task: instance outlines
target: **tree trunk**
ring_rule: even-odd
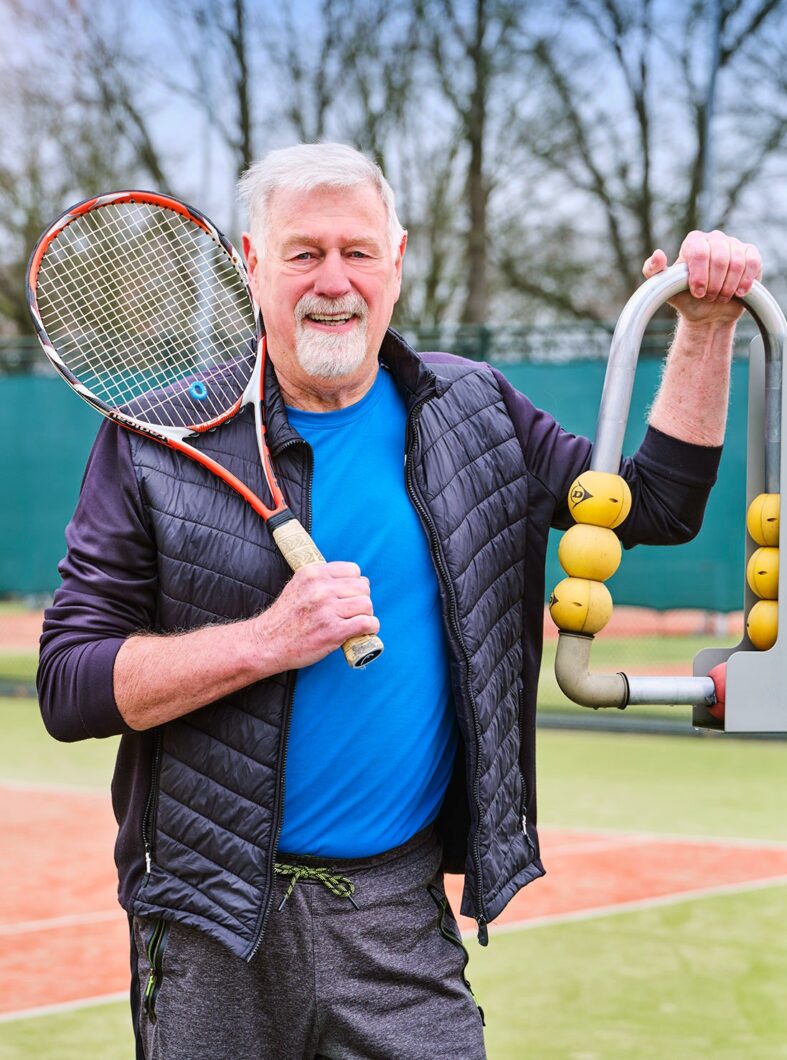
[[[488,286],[488,242],[487,219],[488,190],[484,169],[485,130],[489,71],[484,42],[486,26],[486,0],[476,0],[474,37],[469,52],[472,64],[474,80],[466,121],[467,140],[470,150],[467,184],[467,198],[469,225],[466,244],[467,292],[462,314],[462,322],[468,324],[483,324],[487,321],[489,299]]]

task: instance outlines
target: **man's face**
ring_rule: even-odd
[[[264,318],[269,353],[279,375],[300,386],[313,380],[359,382],[376,372],[377,354],[400,292],[402,257],[405,239],[395,260],[392,256],[384,206],[374,186],[366,184],[344,189],[321,188],[308,192],[278,190],[270,199],[265,247],[256,248],[247,236],[243,236],[252,288]]]

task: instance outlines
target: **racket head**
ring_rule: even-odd
[[[69,208],[44,231],[33,250],[27,270],[27,301],[39,339],[48,359],[71,387],[103,414],[143,433],[179,438],[212,429],[235,415],[254,395],[251,384],[261,347],[261,321],[250,292],[244,259],[204,214],[179,200],[149,191],[119,191],[87,199]]]

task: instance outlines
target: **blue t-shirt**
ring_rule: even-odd
[[[355,405],[321,414],[289,408],[290,423],[313,448],[312,525],[314,539],[326,559],[356,562],[370,580],[372,601],[386,650],[362,672],[350,670],[340,649],[298,673],[286,757],[284,815],[279,850],[291,853],[341,857],[368,857],[403,843],[436,818],[452,771],[458,739],[450,686],[438,586],[424,530],[405,490],[403,461],[406,420],[405,406],[387,370],[381,369],[371,390]]]

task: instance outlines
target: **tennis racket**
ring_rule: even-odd
[[[110,420],[190,457],[238,492],[265,521],[291,570],[325,561],[306,530],[288,508],[272,467],[263,418],[265,339],[258,307],[254,304],[243,259],[212,223],[195,209],[173,198],[148,192],[124,191],[92,198],[70,208],[44,232],[33,250],[27,272],[27,301],[44,352],[64,380],[81,397]],[[260,461],[273,506],[269,508],[246,484],[185,440],[216,428],[236,416],[249,403],[253,404]],[[363,668],[383,651],[381,639],[372,635],[351,638],[341,646],[351,668]]]

